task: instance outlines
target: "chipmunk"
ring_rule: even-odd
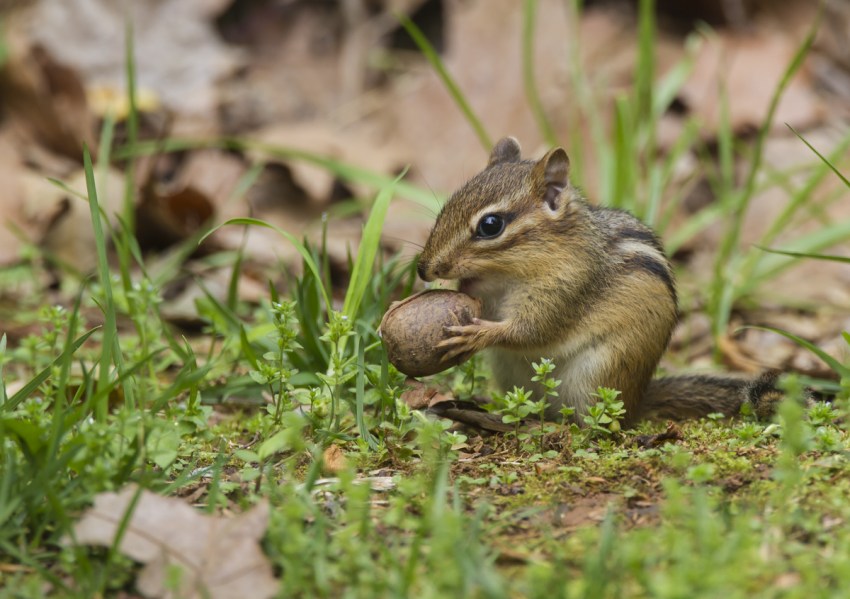
[[[517,386],[532,388],[542,398],[542,389],[531,381],[531,362],[547,356],[556,364],[555,378],[561,380],[558,397],[552,400],[545,416],[557,420],[561,406],[574,407],[577,421],[587,412],[598,386],[618,389],[626,411],[625,424],[629,425],[645,418],[694,418],[717,412],[736,416],[743,402],[750,402],[757,414],[765,414],[782,394],[773,387],[777,375],[770,372],[755,380],[699,375],[652,378],[678,320],[677,295],[672,267],[655,232],[629,212],[590,205],[569,181],[569,158],[562,148],[552,149],[538,161],[522,160],[518,140],[507,136],[495,145],[485,169],[456,190],[441,210],[418,261],[417,273],[426,282],[438,279],[459,280],[459,290],[483,300],[482,317],[469,325],[446,327],[451,336],[440,343],[446,360],[490,348],[495,379],[504,390]]]

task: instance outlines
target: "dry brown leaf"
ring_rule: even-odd
[[[179,598],[241,599],[247,597],[262,599],[276,594],[280,583],[273,577],[271,565],[258,544],[268,525],[269,506],[267,502],[262,502],[249,511],[233,518],[204,515],[179,499],[163,497],[143,489],[140,494],[118,548],[122,553],[146,565],[137,579],[137,588],[148,597]],[[88,510],[74,528],[75,541],[81,544],[112,546],[117,531],[139,490],[131,484],[119,493],[102,493],[96,496],[94,506]],[[166,588],[168,573],[173,566],[182,569],[181,585],[176,594]]]
[[[62,59],[62,52],[52,52],[37,43],[25,33],[31,15],[26,11],[13,14],[12,24],[4,28],[8,56],[0,74],[0,99],[17,127],[28,137],[55,152],[76,159],[81,158],[83,141],[91,148],[96,148],[92,116],[89,111],[84,87],[76,71]]]
[[[299,275],[301,271],[301,260],[300,255],[293,245],[284,239],[275,231],[261,227],[225,226],[215,231],[205,243],[214,243],[215,247],[226,250],[237,250],[244,246],[244,254],[252,260],[261,264],[274,264],[281,263],[290,267],[292,274]],[[302,232],[298,227],[280,227],[300,237]],[[281,226],[272,219],[263,218],[267,222]]]
[[[233,195],[236,187],[247,170],[247,166],[244,159],[231,152],[214,149],[202,149],[193,151],[187,155],[181,166],[180,172],[175,177],[176,185],[192,186],[207,196],[217,211],[223,211],[227,206],[234,216],[244,216],[247,209],[243,202],[239,203]],[[236,205],[229,206],[230,202]]]
[[[680,91],[680,97],[691,113],[697,116],[702,124],[705,137],[714,137],[718,129],[722,112],[721,89],[718,82],[723,81],[728,98],[730,124],[734,132],[750,132],[756,130],[763,122],[776,87],[800,44],[800,40],[786,33],[764,27],[761,31],[742,33],[723,31],[704,40],[691,76]],[[818,122],[825,114],[822,103],[813,91],[805,68],[792,78],[779,103],[774,120],[774,129],[784,129],[786,123],[801,130]]]
[[[390,174],[407,163],[400,149],[392,142],[374,143],[362,135],[348,132],[325,121],[309,121],[268,127],[257,132],[256,137],[267,145],[302,150],[378,173]],[[295,183],[308,193],[310,198],[320,206],[324,206],[334,199],[335,176],[325,168],[299,159],[287,162]],[[353,193],[362,197],[371,197],[375,191],[371,187],[351,184]]]
[[[418,410],[423,410],[442,402],[454,399],[452,396],[442,393],[436,388],[411,378],[405,380],[405,391],[401,394],[401,398],[411,409]]]
[[[223,43],[215,32],[212,21],[229,4],[229,0],[170,0],[122,3],[111,0],[64,0],[60,2],[39,2],[30,30],[31,37],[68,65],[77,69],[88,86],[121,90],[125,88],[125,36],[126,10],[130,9],[130,19],[133,24],[137,82],[140,90],[152,90],[165,106],[177,112],[212,116],[217,103],[215,82],[238,65],[238,52]]]
[[[621,500],[616,494],[603,493],[577,498],[572,502],[559,507],[552,516],[552,524],[559,527],[574,529],[591,524],[596,524],[602,521],[613,505],[617,506]],[[586,480],[605,484],[608,480],[597,477],[592,477]]]
[[[342,449],[337,445],[330,445],[323,453],[323,466],[322,471],[327,476],[332,476],[337,475],[348,468],[348,461]]]
[[[765,368],[765,363],[761,361],[765,355],[759,355],[757,359],[746,352],[741,344],[735,339],[727,335],[718,338],[717,343],[726,364],[734,369],[749,373],[757,373]]]
[[[197,301],[203,301],[208,295],[219,301],[227,303],[233,269],[230,265],[223,267],[206,267],[200,262],[190,262],[186,267],[188,276],[178,278],[168,283],[164,291],[164,300],[160,309],[161,315],[170,322],[187,329],[199,329],[205,322],[198,313]],[[238,298],[242,301],[258,305],[269,293],[267,280],[258,277],[251,267],[244,264],[238,275]],[[149,266],[154,273],[158,265],[157,260],[168,262],[172,257],[164,255],[160,258],[152,257],[149,261]]]
[[[668,442],[674,442],[683,440],[684,436],[681,430],[675,422],[668,422],[666,430],[661,433],[646,435],[638,435],[633,440],[633,444],[640,449],[645,449],[656,448],[661,446]]]
[[[24,186],[21,171],[23,167],[12,138],[4,133],[0,138],[0,216],[0,261],[0,266],[15,262],[19,257],[20,241],[14,230],[23,230],[24,234],[31,234],[32,230],[27,226],[20,209],[20,200]]]
[[[198,231],[201,226],[210,221],[215,213],[210,197],[192,185],[188,185],[173,189],[157,185],[150,185],[144,189],[141,203],[136,208],[136,235],[142,250],[161,250],[186,239]]]
[[[73,194],[54,185],[42,175],[27,170],[21,178],[23,189],[20,209],[25,220],[38,232],[36,236],[40,244],[52,258],[83,273],[93,270],[97,261],[95,240],[89,204],[79,195],[86,196],[87,190],[84,170],[80,170],[66,178],[64,182]],[[110,169],[103,180],[96,180],[98,200],[113,226],[117,226],[117,215],[121,210],[123,199],[124,179],[122,173],[115,169]],[[104,232],[108,237],[108,228]]]
[[[522,5],[511,0],[446,3],[446,51],[443,57],[446,67],[455,79],[474,111],[493,137],[509,134],[517,136],[530,154],[540,142],[541,136],[529,110],[523,89],[520,47],[522,15]],[[438,192],[453,189],[486,164],[486,152],[439,77],[418,55],[408,75],[391,81],[389,92],[382,100],[373,123],[384,138],[394,140],[402,149],[400,156],[414,165],[413,178]],[[563,6],[544,1],[539,7],[541,30],[536,34],[538,56],[557,51],[559,60],[542,60],[537,63],[537,80],[542,83],[541,94],[547,107],[556,101],[562,105],[567,94],[562,94],[567,78],[562,76],[567,36]]]
[[[815,52],[811,59],[813,70],[819,84],[841,98],[846,100],[850,95],[850,46],[846,43],[850,35],[850,4],[843,0],[825,0],[822,4],[824,15],[818,30],[814,48]],[[847,113],[846,102],[837,102],[832,105],[846,117]]]
[[[177,161],[174,156],[162,155],[145,161],[138,180],[141,188],[141,198],[136,215],[137,229],[136,233],[143,250],[151,249],[158,250],[164,249],[193,235],[203,225],[211,222],[214,217],[219,223],[229,218],[249,215],[249,210],[243,198],[236,197],[234,193],[247,168],[245,161],[234,154],[214,149],[203,149],[190,152]]]

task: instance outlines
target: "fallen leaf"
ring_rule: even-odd
[[[759,360],[763,358],[763,354],[757,358],[748,354],[735,338],[728,335],[723,335],[718,338],[717,343],[726,364],[731,368],[752,374],[759,373],[767,365]]]
[[[672,422],[668,422],[667,429],[661,433],[649,435],[639,435],[634,438],[633,442],[635,446],[642,449],[646,449],[659,447],[668,442],[674,442],[683,440],[684,436],[678,426]]]
[[[246,193],[245,196],[252,209],[256,211],[256,217],[264,218],[265,213],[280,210],[301,215],[314,217],[320,215],[316,205],[312,203],[306,191],[296,182],[291,168],[284,163],[271,161],[266,163],[259,174],[256,181]]]
[[[53,54],[62,57],[64,63],[76,69],[88,87],[113,88],[119,95],[125,87],[125,31],[127,20],[133,23],[137,86],[156,95],[164,106],[174,111],[187,114],[212,116],[217,104],[216,81],[236,68],[239,62],[239,52],[224,44],[214,29],[213,19],[229,5],[229,0],[165,0],[154,2],[117,3],[110,0],[67,0],[60,2],[38,2],[29,32],[31,37]]]
[[[182,161],[178,172],[172,175],[177,186],[191,186],[208,196],[216,211],[223,211],[223,217],[248,215],[244,201],[234,195],[237,187],[248,168],[244,159],[235,153],[214,149],[201,149],[190,152]],[[224,208],[229,208],[229,212]]]
[[[211,220],[214,214],[214,207],[209,197],[192,185],[172,189],[158,185],[150,185],[144,189],[141,203],[136,207],[136,236],[142,249],[162,250],[186,239],[198,231],[200,227]]]
[[[74,540],[80,544],[111,546],[128,510],[133,509],[117,550],[144,565],[137,581],[137,587],[147,597],[192,599],[197,598],[224,599],[240,599],[246,597],[261,599],[276,595],[279,585],[272,573],[271,565],[258,544],[268,525],[269,507],[267,502],[262,502],[247,512],[233,518],[204,515],[178,499],[163,497],[131,485],[118,493],[101,493],[95,497],[95,503],[74,527]],[[182,571],[179,589],[175,592],[167,588],[166,582],[170,577],[169,570],[178,566]],[[139,499],[132,508],[137,493]]]
[[[21,242],[16,231],[20,231],[25,235],[33,235],[32,227],[28,227],[20,209],[24,186],[22,171],[23,164],[18,155],[14,139],[4,131],[0,138],[0,215],[0,265],[8,265],[19,259]]]
[[[84,171],[80,169],[63,180],[65,190],[48,181],[44,176],[28,170],[21,179],[23,186],[23,200],[21,209],[24,217],[38,232],[36,236],[40,246],[47,251],[49,258],[60,264],[71,267],[81,273],[87,273],[93,270],[97,263],[95,236],[92,225],[90,208],[87,201],[87,188]],[[96,178],[98,201],[113,228],[118,226],[117,215],[121,212],[123,203],[124,177],[118,169],[110,168],[103,179]],[[103,227],[108,242],[109,228]]]
[[[622,499],[611,493],[600,493],[574,499],[571,503],[559,505],[551,516],[553,525],[559,527],[573,530],[585,526],[601,522],[610,511],[612,506],[616,507]],[[607,482],[606,480],[593,477],[594,482]]]
[[[34,141],[62,155],[76,159],[81,157],[83,142],[94,150],[96,146],[92,116],[89,111],[84,86],[76,71],[64,61],[60,63],[55,57],[63,56],[62,43],[56,53],[37,43],[25,33],[29,23],[34,22],[29,11],[20,11],[13,14],[12,24],[4,28],[6,58],[0,76],[0,99],[17,127]]]
[[[252,53],[251,67],[223,81],[221,115],[224,132],[240,132],[261,127],[266,124],[303,120],[307,117],[326,116],[338,109],[341,73],[339,62],[339,37],[345,29],[341,21],[341,3],[315,2],[233,2],[249,22],[232,15],[222,23],[223,36],[231,41],[260,49]]]
[[[757,31],[744,33],[724,31],[705,39],[700,48],[692,74],[679,93],[679,98],[691,113],[698,116],[703,128],[703,134],[708,138],[714,138],[720,125],[723,103],[720,93],[728,93],[728,116],[733,132],[744,133],[754,131],[762,124],[776,88],[801,41],[786,33],[764,28]],[[801,130],[818,123],[826,114],[822,103],[812,89],[807,70],[803,68],[792,78],[779,103],[773,123],[775,129],[784,130],[786,123]],[[723,89],[717,84],[721,79],[724,84]]]
[[[441,392],[436,388],[428,385],[412,378],[408,378],[405,382],[406,389],[401,393],[401,398],[411,409],[418,410],[429,408],[441,402],[452,400],[454,398]]]
[[[337,475],[348,468],[348,461],[342,449],[337,445],[330,445],[323,453],[323,466],[322,471],[327,476]]]
[[[850,31],[850,4],[837,0],[828,0],[821,5],[823,14],[814,47],[815,53],[812,59],[814,66],[813,70],[820,85],[846,100],[850,95],[850,48],[847,43],[848,35]],[[837,108],[846,114],[846,108],[839,105]]]
[[[389,175],[403,167],[406,161],[398,146],[390,140],[375,142],[358,133],[352,133],[322,121],[305,122],[271,126],[258,131],[255,137],[268,147],[289,148],[307,152],[373,172]],[[309,197],[317,206],[325,207],[335,199],[336,178],[330,171],[322,166],[302,160],[287,161],[294,183],[306,192]],[[353,193],[359,197],[373,197],[374,187],[350,183]],[[258,158],[264,158],[267,152],[257,151]]]
[[[199,330],[206,322],[199,314],[196,302],[205,300],[208,295],[223,303],[228,302],[233,266],[206,268],[198,262],[191,262],[186,266],[187,275],[176,278],[167,284],[163,292],[164,301],[160,308],[161,315],[169,322],[188,330]],[[253,276],[250,268],[243,264],[238,274],[238,298],[242,301],[257,304],[263,299],[268,297],[268,282]],[[166,254],[159,260],[166,263],[170,256]],[[153,265],[158,263],[155,257],[148,261]]]

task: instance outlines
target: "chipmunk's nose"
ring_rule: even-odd
[[[428,275],[427,270],[427,262],[420,259],[417,265],[417,273],[420,278],[424,281],[428,281],[429,280],[427,276]]]

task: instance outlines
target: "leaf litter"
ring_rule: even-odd
[[[131,485],[116,493],[101,493],[95,497],[94,503],[74,526],[73,543],[112,547],[119,532],[123,528],[117,550],[144,565],[135,584],[144,596],[166,599],[179,598],[239,599],[246,597],[261,599],[274,596],[279,589],[279,581],[274,577],[271,564],[258,545],[268,526],[269,504],[264,500],[243,514],[231,518],[201,513],[177,498],[168,498]],[[180,570],[179,586],[175,589],[170,587],[173,567]]]

